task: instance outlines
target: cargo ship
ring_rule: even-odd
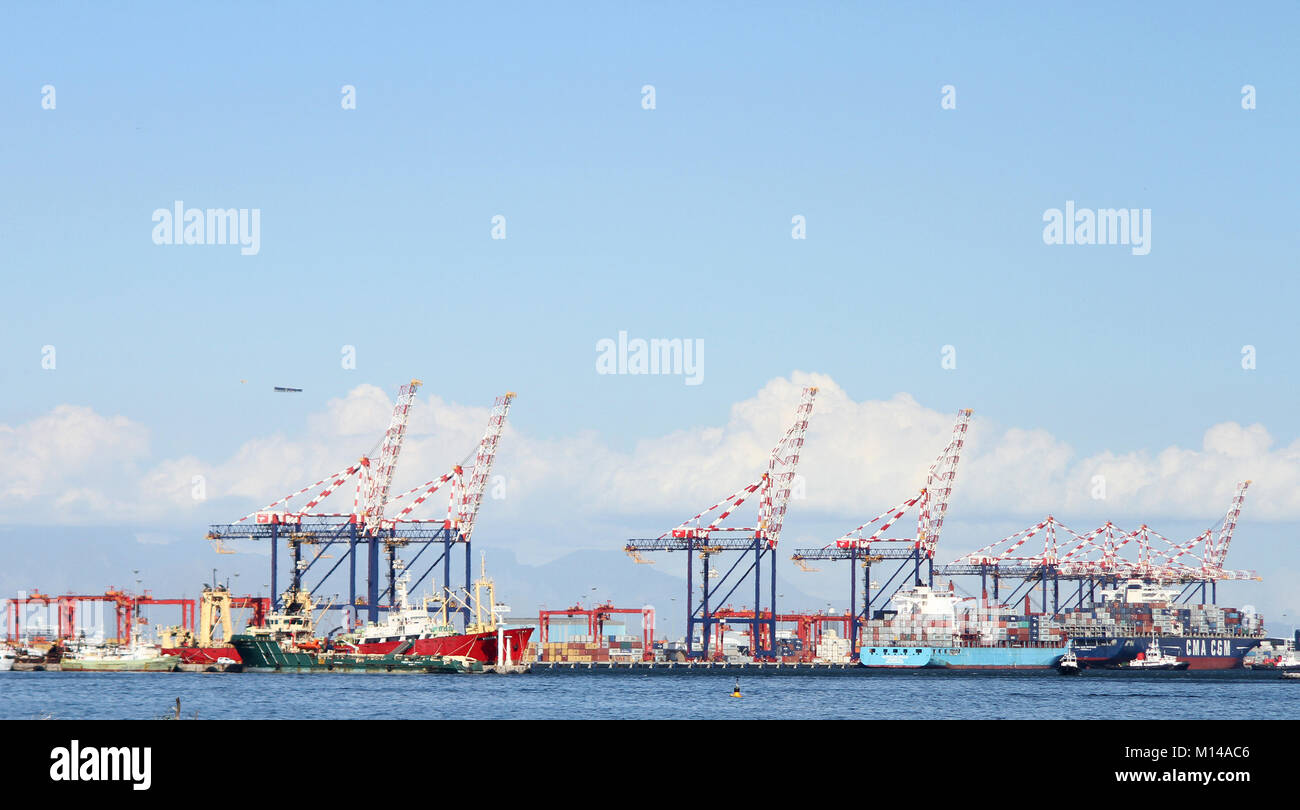
[[[871,668],[930,668],[996,670],[1046,669],[1055,667],[1068,650],[1068,642],[1061,630],[1040,622],[1037,617],[1006,616],[999,610],[964,610],[962,603],[970,600],[958,597],[951,582],[946,590],[920,586],[896,592],[891,600],[896,609],[863,624],[858,651],[859,664]]]
[[[471,659],[486,664],[515,663],[522,657],[534,628],[529,627],[506,629],[501,626],[493,581],[487,577],[485,567],[474,584],[474,592],[460,597],[453,594],[425,597],[419,605],[412,605],[408,592],[409,578],[404,570],[395,579],[396,606],[387,613],[383,621],[367,624],[355,632],[337,637],[337,643],[347,645],[365,654],[389,654],[401,647],[407,650],[406,654],[448,656]],[[464,611],[466,618],[465,632],[456,631],[449,614],[459,610]]]
[[[1087,667],[1117,667],[1154,652],[1172,656],[1192,670],[1240,669],[1247,655],[1264,641],[1262,617],[1235,608],[1206,604],[1176,604],[1179,589],[1139,579],[1129,579],[1120,587],[1100,590],[1101,601],[1096,605],[1064,610],[1053,619],[1068,635],[1081,665]]]

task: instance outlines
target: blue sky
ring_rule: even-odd
[[[511,424],[533,437],[559,442],[587,430],[617,450],[678,430],[726,423],[732,405],[795,370],[829,375],[857,402],[906,394],[939,413],[970,406],[997,425],[1045,430],[1082,456],[1198,446],[1212,424],[1262,424],[1281,446],[1294,442],[1297,140],[1296,6],[1123,5],[1019,12],[942,4],[638,6],[231,5],[220,11],[164,5],[70,4],[5,8],[0,63],[0,225],[8,311],[0,324],[1,425],[20,425],[67,403],[146,426],[152,457],[224,458],[252,436],[301,433],[309,415],[364,383],[388,390],[415,375],[445,401],[481,406],[506,388],[522,394]],[[705,344],[705,384],[687,387],[679,377],[610,377],[594,374],[595,343],[622,330],[634,336],[692,338]],[[153,245],[151,212],[178,199],[190,206],[260,208],[262,249]],[[1152,252],[1137,257],[1121,246],[1045,246],[1042,213],[1072,200],[1084,208],[1151,208]],[[807,240],[791,240],[791,216],[807,217]],[[490,239],[491,217],[507,217],[508,238]],[[342,85],[356,86],[357,109],[340,109]],[[40,349],[57,346],[58,370],[42,369]],[[341,346],[357,347],[357,369],[340,368]],[[956,110],[940,109],[941,86],[956,87]],[[41,109],[42,85],[56,86],[57,109]],[[1242,85],[1257,87],[1257,109],[1242,110]],[[1257,347],[1258,368],[1241,369],[1244,344]],[[270,396],[271,385],[302,386],[303,396]],[[942,346],[956,347],[957,368],[940,367]],[[655,85],[656,109],[641,108],[644,84]]]

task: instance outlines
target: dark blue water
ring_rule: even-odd
[[[741,675],[742,699],[729,698],[735,675],[715,672],[627,672],[449,676],[399,675],[155,673],[0,673],[0,719],[26,719],[50,715],[55,719],[150,719],[170,711],[178,696],[187,717],[197,712],[199,719],[268,718],[320,719],[647,718],[738,719],[760,718],[857,719],[964,718],[1229,719],[1293,718],[1300,715],[1300,684],[1267,672],[1137,673],[1092,671],[1065,678],[1050,671],[1027,673],[930,671]]]

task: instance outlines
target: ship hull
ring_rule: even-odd
[[[361,643],[355,645],[360,652],[367,654],[389,654],[406,641],[414,642],[407,654],[469,658],[486,664],[498,662],[497,632],[485,632],[413,639],[395,638],[382,641]],[[509,641],[511,661],[519,661],[531,635],[533,627],[512,629],[503,631],[503,637]]]
[[[181,663],[212,666],[216,666],[220,658],[228,658],[237,663],[241,662],[240,656],[233,646],[222,646],[218,647],[186,647],[164,648],[163,653],[167,655],[178,655]]]
[[[1160,636],[1157,641],[1161,650],[1188,664],[1187,670],[1225,670],[1242,668],[1245,656],[1261,643],[1262,639],[1243,637],[1206,637]],[[1153,640],[1148,637],[1136,638],[1077,638],[1072,641],[1081,666],[1109,668],[1134,660],[1140,653],[1146,653]]]
[[[1067,650],[1067,646],[1063,644],[1038,646],[992,646],[988,647],[970,646],[937,649],[933,658],[934,665],[951,669],[993,670],[1022,670],[1047,669],[1055,667]]]
[[[891,646],[881,647],[863,646],[859,652],[859,665],[870,668],[909,669],[930,667],[935,650],[930,647],[909,647]]]
[[[112,672],[170,672],[176,669],[179,660],[177,656],[165,655],[158,658],[113,660],[81,660],[65,657],[61,662],[61,671]]]
[[[859,652],[859,664],[871,668],[937,668],[963,670],[1028,670],[1053,668],[1066,652],[1066,645],[1022,646],[992,646],[934,647],[921,645],[909,647],[862,647]]]
[[[240,655],[245,672],[309,673],[324,672],[346,674],[451,674],[482,671],[482,665],[475,661],[464,661],[424,655],[362,655],[336,652],[308,652],[284,650],[279,643],[269,639],[235,635],[231,642]]]

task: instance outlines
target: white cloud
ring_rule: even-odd
[[[856,401],[826,375],[798,373],[775,380],[732,407],[727,424],[693,428],[639,441],[629,452],[612,449],[597,434],[580,430],[566,438],[549,440],[520,435],[508,425],[495,472],[505,476],[507,499],[485,501],[483,524],[515,529],[525,523],[541,533],[571,535],[597,525],[641,525],[643,534],[656,535],[759,476],[771,447],[787,427],[803,384],[820,386],[800,469],[806,481],[806,499],[792,504],[786,531],[797,532],[801,515],[840,520],[845,530],[917,492],[929,465],[949,437],[955,413],[927,408],[903,392],[882,400]],[[12,522],[35,518],[57,522],[132,521],[196,517],[193,476],[203,476],[208,501],[236,504],[230,520],[344,467],[379,441],[391,411],[391,396],[374,385],[360,385],[310,418],[304,436],[271,435],[248,440],[227,459],[174,458],[148,465],[148,430],[121,416],[105,417],[85,407],[65,406],[16,427],[0,425],[0,448],[8,462],[0,473],[0,519]],[[1050,513],[1080,528],[1103,519],[1213,518],[1223,513],[1237,479],[1254,478],[1247,502],[1247,519],[1300,520],[1300,441],[1279,448],[1263,426],[1222,423],[1207,428],[1201,447],[1105,453],[1078,459],[1067,443],[1045,431],[1000,426],[976,412],[958,477],[949,518],[1015,516],[1031,521]],[[468,457],[486,422],[490,407],[457,405],[423,390],[414,407],[393,494],[437,476]],[[339,512],[351,508],[352,490],[347,486],[325,506]],[[1092,499],[1093,476],[1106,477],[1106,500]],[[446,503],[426,505],[424,517],[436,516]],[[606,545],[603,535],[588,544]]]

